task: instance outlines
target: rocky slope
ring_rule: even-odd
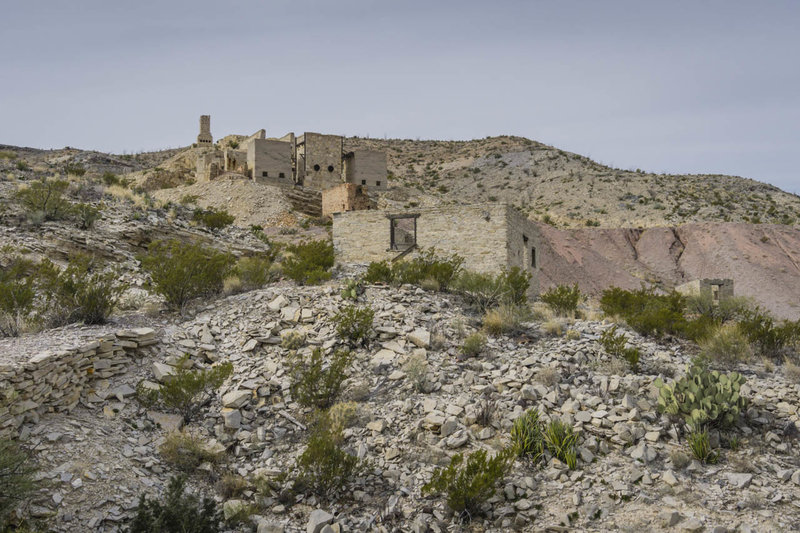
[[[412,288],[369,287],[360,301],[376,310],[374,338],[369,348],[358,349],[342,398],[356,401],[355,414],[344,433],[344,448],[369,461],[369,468],[334,502],[304,496],[293,502],[281,495],[293,478],[295,460],[305,447],[309,413],[291,396],[287,351],[277,342],[286,331],[303,331],[308,341],[301,354],[317,346],[329,351],[339,344],[331,324],[331,315],[343,305],[336,285],[314,288],[280,285],[230,297],[199,310],[194,318],[151,323],[159,340],[123,374],[99,382],[71,413],[49,413],[22,425],[28,443],[37,447],[43,471],[53,486],[32,500],[36,515],[51,515],[54,531],[115,531],[134,509],[139,492],[158,493],[175,470],[158,451],[169,426],[181,423],[165,413],[149,412],[131,394],[141,379],[152,380],[186,352],[198,367],[225,360],[233,362],[236,372],[188,428],[224,455],[219,464],[205,464],[190,475],[191,489],[213,495],[215,483],[226,471],[251,479],[258,474],[273,480],[274,490],[258,495],[252,489],[226,502],[228,510],[253,502],[251,521],[232,527],[232,531],[319,531],[326,520],[345,531],[645,531],[788,531],[800,522],[800,465],[797,436],[800,386],[782,370],[767,373],[761,365],[739,367],[748,380],[744,393],[752,405],[733,433],[721,435],[722,441],[738,438],[736,449],[724,449],[719,465],[703,465],[690,459],[681,428],[654,410],[653,380],[680,375],[690,355],[684,346],[650,342],[628,331],[629,341],[643,350],[640,369],[636,374],[604,352],[597,340],[608,324],[585,321],[572,323],[570,338],[544,336],[538,323],[527,323],[519,337],[492,337],[484,354],[464,361],[457,350],[476,322],[456,298]],[[484,449],[494,452],[508,444],[511,422],[529,407],[538,407],[545,419],[560,418],[578,430],[579,462],[574,471],[550,457],[538,468],[518,460],[482,516],[462,530],[439,498],[423,496],[420,489],[437,465],[446,464],[452,454]],[[426,392],[417,391],[405,365],[413,356],[426,362]],[[489,420],[478,423],[485,401],[491,405]],[[36,337],[19,345],[35,355]],[[40,337],[45,347],[52,332]]]

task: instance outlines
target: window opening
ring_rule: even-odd
[[[390,234],[391,249],[397,251],[406,251],[416,245],[417,231],[416,222],[418,215],[403,215],[390,217]]]

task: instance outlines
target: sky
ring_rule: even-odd
[[[306,131],[387,138],[462,140],[498,135],[519,135],[587,156],[613,167],[672,173],[721,173],[753,178],[799,194],[800,97],[800,1],[495,0],[382,0],[217,0],[116,2],[107,0],[0,0],[0,143],[43,148],[74,147],[124,153],[190,145],[196,139],[199,114],[211,114],[212,135],[248,134],[265,127],[269,136]]]

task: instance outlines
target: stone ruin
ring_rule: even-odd
[[[209,115],[201,115],[200,120],[200,133],[197,138],[196,181],[209,181],[222,178],[248,178],[260,183],[289,187],[301,187],[322,193],[336,189],[328,205],[339,205],[342,210],[369,208],[373,204],[363,198],[368,193],[388,190],[387,156],[384,152],[365,149],[344,153],[342,136],[307,132],[297,136],[291,132],[279,138],[267,138],[263,128],[241,141],[222,139],[212,144]],[[354,186],[338,190],[344,184]]]
[[[719,279],[706,278],[693,280],[675,287],[676,292],[686,295],[697,295],[710,296],[713,304],[716,305],[723,301],[733,298],[734,294],[734,283],[733,279]]]

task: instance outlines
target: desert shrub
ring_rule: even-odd
[[[621,316],[628,325],[640,334],[654,336],[659,338],[666,334],[678,335],[684,333],[686,326],[686,321],[684,317],[685,297],[674,291],[665,295],[660,295],[648,289],[643,288],[635,291],[630,291],[614,287],[603,292],[600,301],[600,307],[607,316]]]
[[[687,314],[712,318],[716,321],[723,323],[736,320],[745,314],[752,306],[750,300],[744,297],[737,297],[725,298],[715,303],[710,292],[704,292],[699,294],[694,294],[687,297],[685,302]]]
[[[346,341],[352,346],[363,345],[368,342],[371,331],[374,318],[374,311],[368,306],[362,307],[358,307],[354,305],[347,305],[340,309],[333,318],[337,334],[340,338]]]
[[[283,259],[283,271],[286,276],[300,284],[311,285],[330,279],[331,275],[329,271],[334,265],[333,243],[321,240],[305,241],[299,244],[288,245],[286,249],[290,254]]]
[[[16,192],[16,199],[29,214],[41,213],[45,220],[59,220],[67,217],[70,212],[71,205],[63,196],[69,185],[68,181],[55,179],[33,181],[27,187],[21,188]]]
[[[475,405],[475,418],[476,423],[484,427],[489,427],[494,419],[497,409],[497,401],[484,393],[484,396],[477,401]]]
[[[543,437],[544,445],[549,452],[555,457],[567,465],[571,469],[575,469],[577,465],[577,452],[576,448],[577,436],[573,431],[572,427],[566,424],[559,419],[554,419],[546,425],[543,431]]]
[[[600,337],[600,343],[610,355],[623,358],[627,361],[631,369],[635,370],[637,368],[640,356],[640,349],[633,347],[630,348],[626,347],[627,339],[623,333],[617,334],[618,325],[614,325],[602,333]]]
[[[687,435],[687,443],[694,457],[704,464],[717,464],[719,457],[719,453],[713,450],[711,446],[708,431],[707,429],[696,429]]]
[[[344,430],[353,425],[357,420],[359,415],[357,402],[352,401],[338,402],[333,405],[321,416],[325,416],[331,432],[335,436],[341,437]]]
[[[33,262],[19,257],[13,257],[7,267],[0,270],[0,336],[17,336],[25,322],[33,310],[36,294],[36,290],[34,273],[36,268]]]
[[[2,159],[13,160],[17,158],[17,154],[15,152],[11,151],[3,150],[4,151],[0,151],[0,159]]]
[[[190,300],[201,296],[219,293],[223,288],[224,280],[231,271],[235,259],[231,254],[219,252],[198,244],[189,244],[176,240],[154,241],[148,248],[148,252],[139,257],[143,268],[150,276],[154,290],[163,296],[170,307],[181,311]]]
[[[510,447],[499,452],[491,458],[487,458],[487,451],[483,449],[472,452],[465,460],[463,454],[455,454],[446,468],[436,468],[433,474],[431,480],[422,487],[423,494],[434,494],[445,493],[447,506],[461,515],[462,519],[469,519],[482,513],[482,505],[495,495],[497,484],[501,483],[511,467],[515,453],[514,448]]]
[[[218,210],[214,208],[210,207],[206,209],[201,209],[199,208],[194,210],[192,218],[195,222],[199,223],[210,229],[219,229],[227,226],[233,223],[236,218],[223,209]]]
[[[467,337],[460,348],[460,352],[467,357],[474,357],[480,355],[485,350],[487,342],[486,336],[479,332],[475,332]]]
[[[117,175],[111,172],[107,171],[102,174],[101,179],[104,184],[108,186],[120,185],[121,180]]]
[[[236,264],[235,271],[241,283],[242,288],[246,290],[251,290],[261,288],[270,282],[271,277],[270,270],[272,263],[270,259],[267,255],[260,255],[240,258]]]
[[[82,320],[86,324],[104,324],[115,308],[125,287],[118,282],[118,273],[114,270],[103,272],[97,264],[88,256],[74,256],[70,261],[66,268],[61,270],[47,259],[38,266],[38,284],[45,301],[44,305],[50,323],[57,326]]]
[[[18,170],[25,171],[30,170],[30,166],[27,162],[23,160],[18,160],[14,167]]]
[[[541,459],[544,451],[544,438],[540,422],[538,409],[533,408],[528,410],[514,421],[511,431],[511,436],[512,444],[520,457],[528,459],[535,464]]]
[[[784,321],[778,324],[771,315],[762,309],[756,308],[747,311],[739,322],[739,326],[742,332],[761,355],[769,357],[777,357],[784,354],[786,350],[800,340],[800,321]]]
[[[291,386],[292,395],[302,406],[324,409],[333,405],[340,393],[350,365],[352,361],[352,354],[346,350],[338,350],[333,353],[327,365],[321,349],[316,347],[312,352],[310,358],[306,359],[300,355],[296,355],[291,362],[290,373],[292,381]]]
[[[340,293],[342,298],[348,300],[357,300],[359,296],[364,293],[364,284],[362,280],[347,280],[344,285]]]
[[[424,355],[419,354],[411,356],[404,366],[403,368],[409,380],[412,384],[415,390],[419,392],[426,392],[429,384],[427,376],[429,368],[427,360]]]
[[[220,452],[212,450],[207,447],[205,439],[186,431],[178,431],[168,434],[164,441],[159,447],[159,453],[166,462],[181,470],[190,472],[205,462],[216,463],[220,457]]]
[[[368,266],[367,270],[362,279],[367,283],[389,283],[393,281],[392,269],[388,261],[382,261],[378,262],[371,262]]]
[[[0,530],[4,531],[9,517],[15,510],[19,504],[25,501],[36,491],[40,484],[36,479],[37,468],[28,452],[24,450],[14,441],[6,439],[0,439]]]
[[[665,384],[659,377],[654,383],[659,390],[658,397],[658,409],[668,414],[681,417],[690,428],[699,429],[707,426],[728,427],[733,425],[744,411],[747,404],[746,399],[740,396],[740,388],[746,381],[743,376],[735,372],[724,374],[714,371],[709,371],[701,365],[693,364],[687,370],[686,375],[669,385]]]
[[[218,510],[214,500],[204,497],[202,503],[196,496],[184,493],[185,481],[184,477],[172,477],[170,481],[166,492],[162,501],[147,498],[144,494],[141,495],[135,515],[127,531],[133,533],[217,533],[221,531],[222,513]]]
[[[409,260],[396,262],[392,266],[392,278],[394,282],[419,285],[426,280],[435,280],[440,290],[447,291],[454,280],[460,272],[464,259],[456,255],[448,256],[437,256],[435,249],[431,248],[421,252],[415,257]]]
[[[246,491],[251,488],[251,484],[245,477],[234,473],[228,472],[223,475],[216,484],[216,490],[223,498],[227,499],[234,498],[241,495]]]
[[[715,328],[706,336],[699,341],[702,356],[709,360],[721,363],[733,363],[747,360],[751,357],[752,353],[747,337],[743,334],[738,324],[732,323],[728,323]]]
[[[307,446],[303,453],[298,457],[296,466],[299,472],[294,484],[294,490],[305,493],[310,492],[321,498],[332,499],[347,488],[356,476],[367,466],[356,457],[349,454],[341,448],[342,437],[338,428],[333,427],[328,417],[324,414],[319,416],[312,429]]]
[[[554,312],[560,316],[567,316],[575,313],[582,296],[577,284],[571,287],[563,285],[559,285],[540,295],[540,300],[549,306]]]
[[[465,271],[461,272],[453,283],[453,290],[462,295],[470,306],[481,312],[504,303],[512,305],[524,305],[527,301],[527,292],[530,282],[531,274],[516,267],[514,267],[495,276],[488,274]]]
[[[90,204],[86,203],[80,203],[73,206],[72,210],[79,228],[84,230],[91,229],[96,221],[100,218],[101,209]]]
[[[494,309],[487,311],[483,318],[483,326],[487,333],[494,335],[510,334],[518,330],[522,321],[526,316],[525,308],[521,307],[504,304]]]
[[[69,175],[72,175],[80,177],[86,174],[86,168],[82,165],[78,163],[71,163],[73,164],[68,164],[64,166],[64,172]]]
[[[233,372],[233,365],[229,362],[223,362],[206,369],[193,370],[186,368],[189,364],[190,360],[188,355],[184,355],[177,362],[174,374],[165,377],[158,389],[152,392],[152,399],[161,404],[166,408],[175,411],[183,416],[185,422],[189,422],[213,395],[216,391]]]

